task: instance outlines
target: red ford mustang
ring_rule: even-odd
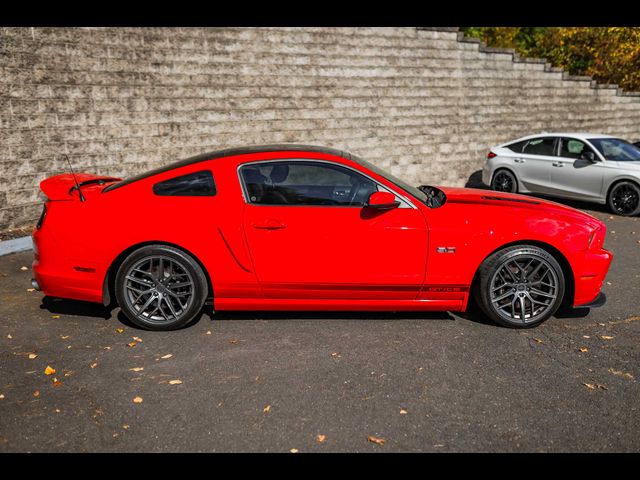
[[[48,199],[34,233],[34,285],[50,296],[111,304],[113,297],[130,320],[143,328],[158,330],[177,329],[195,319],[208,299],[216,310],[434,310],[465,311],[472,294],[486,315],[501,325],[527,328],[547,320],[563,302],[569,306],[598,306],[605,300],[600,290],[613,256],[603,248],[606,226],[595,218],[571,208],[526,196],[460,188],[413,187],[347,152],[292,144],[225,150],[201,155],[125,180],[87,174],[69,175],[58,175],[42,181],[41,188]]]

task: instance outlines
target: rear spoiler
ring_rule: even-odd
[[[73,195],[74,190],[77,190],[76,178],[80,186],[91,184],[110,183],[122,180],[114,177],[101,176],[92,174],[80,173],[75,175],[75,180],[73,174],[62,174],[50,177],[44,180],[40,184],[40,188],[49,200],[54,201],[68,201],[80,198],[76,195]]]

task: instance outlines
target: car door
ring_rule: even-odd
[[[513,161],[516,174],[524,189],[532,192],[543,193],[551,193],[551,175],[552,163],[558,159],[555,156],[555,152],[557,137],[537,137],[529,140],[523,148],[522,153],[514,155]]]
[[[602,193],[605,168],[600,158],[589,145],[579,139],[563,137],[559,139],[558,156],[552,164],[551,175],[551,185],[553,189],[553,194],[564,197],[591,200],[602,197]],[[590,155],[593,160],[589,159]]]
[[[371,192],[388,189],[353,169],[331,162],[316,160],[280,160],[259,162],[242,165],[238,171],[245,198],[243,226],[255,270],[264,296],[271,298],[344,299],[411,299],[416,297],[424,280],[428,247],[428,230],[422,211],[398,196],[402,206],[391,210],[375,211],[364,206]]]

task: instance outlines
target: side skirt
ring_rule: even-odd
[[[254,299],[240,298],[214,298],[214,309],[218,311],[231,310],[239,311],[244,310],[306,311],[391,311],[462,311],[466,303],[464,299],[428,300],[424,299],[418,300],[320,300],[298,299],[281,299],[259,298]]]

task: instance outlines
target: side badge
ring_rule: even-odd
[[[436,249],[437,253],[447,253],[452,254],[456,253],[456,247],[437,247]]]

